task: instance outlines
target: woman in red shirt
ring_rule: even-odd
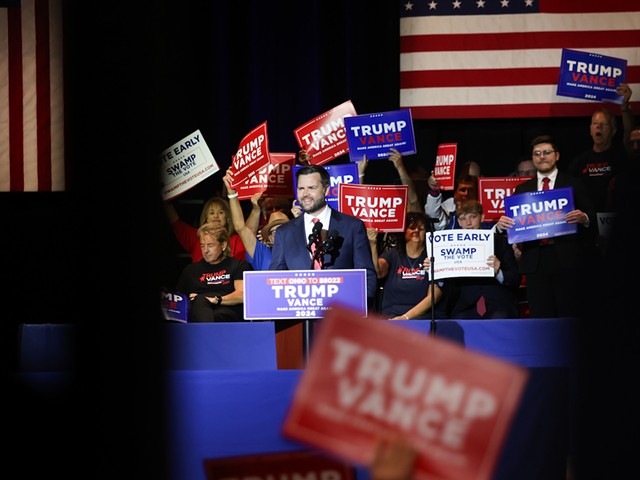
[[[198,226],[208,223],[220,226],[225,228],[229,234],[229,246],[231,250],[231,255],[240,260],[246,260],[245,256],[246,252],[245,246],[238,235],[235,231],[231,220],[230,209],[228,201],[220,197],[212,197],[205,202],[201,212]],[[196,262],[203,258],[199,240],[197,234],[197,228],[181,220],[175,207],[169,202],[165,202],[165,208],[172,228],[180,244],[185,251],[191,255],[192,262]]]

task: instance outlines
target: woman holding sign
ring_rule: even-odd
[[[426,246],[426,236],[427,216],[420,212],[409,212],[406,218],[404,235],[399,235],[398,244],[378,257],[377,236],[377,228],[368,228],[367,233],[371,247],[373,260],[378,279],[385,279],[384,290],[380,312],[393,320],[426,319],[432,305],[431,288],[428,271],[423,266],[424,262],[427,257]],[[434,298],[433,304],[438,303],[442,296],[443,282],[438,282],[433,286]]]

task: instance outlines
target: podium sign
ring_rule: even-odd
[[[188,298],[180,293],[174,292],[161,292],[161,307],[165,320],[183,323],[188,323]]]
[[[249,320],[261,320],[321,318],[335,302],[354,310],[363,317],[367,317],[367,286],[365,269],[333,269],[329,270],[288,270],[244,271],[244,319]]]

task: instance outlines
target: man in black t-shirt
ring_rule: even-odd
[[[206,223],[198,229],[198,236],[203,255],[202,259],[186,266],[183,270],[177,283],[177,291],[189,298],[188,317],[188,322],[226,322],[243,321],[244,284],[243,279],[243,271],[253,270],[246,261],[237,259],[231,256],[229,245],[229,235],[225,228],[210,223]]]
[[[627,160],[627,155],[623,143],[614,143],[614,138],[617,132],[617,125],[616,118],[611,112],[604,108],[599,108],[593,113],[590,128],[590,134],[593,141],[592,148],[581,153],[574,158],[568,168],[567,173],[582,180],[595,207],[597,212],[610,212],[612,208],[608,201],[610,194],[609,189],[614,185],[609,183],[624,167]],[[633,127],[634,119],[629,104],[632,91],[628,84],[624,83],[618,87],[617,93],[624,97],[621,109],[623,117],[624,135],[624,143],[628,142],[629,135]]]

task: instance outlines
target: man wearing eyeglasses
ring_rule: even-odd
[[[593,275],[585,275],[587,266],[597,268],[599,259],[595,244],[596,225],[593,204],[584,186],[579,179],[558,170],[557,166],[560,156],[559,149],[551,136],[539,136],[532,141],[532,160],[536,169],[536,176],[516,186],[514,194],[572,186],[575,209],[564,216],[568,223],[578,224],[578,233],[558,236],[549,239],[525,241],[520,244],[521,255],[519,265],[519,273],[526,275],[527,297],[531,318],[554,317],[576,317],[580,312],[580,306],[588,307],[588,294],[586,278],[590,279],[590,284],[594,286]],[[515,226],[515,220],[503,214],[495,225],[499,233]]]
[[[608,200],[609,190],[612,185],[611,181],[620,171],[628,160],[624,145],[628,144],[630,133],[633,128],[634,118],[629,104],[632,93],[631,89],[627,83],[621,83],[617,90],[618,95],[623,96],[623,103],[621,107],[623,126],[623,142],[614,142],[617,131],[616,117],[608,110],[604,108],[598,108],[592,115],[590,127],[590,133],[593,143],[592,147],[576,156],[568,166],[567,172],[583,181],[594,204],[597,212],[609,212],[613,210],[613,206]]]

